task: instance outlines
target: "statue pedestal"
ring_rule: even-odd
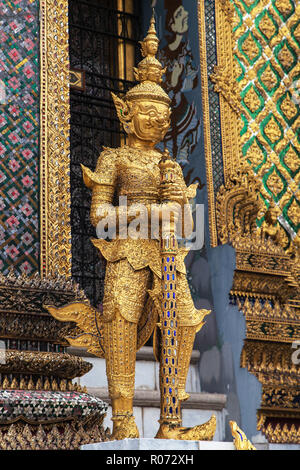
[[[112,451],[151,450],[159,451],[168,450],[188,451],[203,450],[235,450],[233,443],[229,442],[207,441],[188,441],[165,439],[143,438],[138,439],[126,439],[85,445],[81,447],[81,450],[95,450]]]

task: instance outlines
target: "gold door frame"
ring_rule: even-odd
[[[218,232],[216,212],[216,201],[213,177],[213,167],[210,126],[210,112],[208,84],[211,79],[215,84],[215,91],[219,93],[221,128],[223,167],[224,182],[227,183],[230,175],[239,165],[240,152],[239,149],[239,124],[238,120],[239,104],[239,100],[235,91],[236,88],[234,70],[234,63],[233,54],[229,53],[233,50],[232,41],[232,9],[226,0],[219,0],[215,2],[216,31],[216,44],[218,61],[218,65],[215,69],[214,74],[208,77],[207,64],[206,35],[205,16],[205,4],[204,0],[198,0],[199,54],[200,52],[201,78],[201,85],[204,131],[204,140],[206,175],[209,218],[210,238],[211,247],[216,247],[218,244]]]
[[[69,138],[70,126],[69,87],[68,16],[68,0],[40,0],[40,73],[41,78],[40,101],[40,271],[41,277],[52,276],[63,276],[67,278],[71,278],[71,236],[70,213],[70,151]]]
[[[70,165],[70,98],[69,94],[70,80],[68,15],[68,0],[40,0],[40,161],[40,274],[42,278],[50,275],[54,277],[61,276],[71,278],[72,257],[71,252],[71,224]],[[119,61],[120,77],[125,78],[124,64],[122,60],[125,41],[119,40]],[[118,11],[124,11],[122,1],[118,0]],[[132,11],[132,0],[127,4],[126,11]],[[131,61],[127,67],[132,73]]]

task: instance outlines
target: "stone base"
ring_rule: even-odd
[[[269,444],[269,450],[280,450],[278,451],[294,450],[299,451],[300,449],[300,444]]]
[[[135,420],[138,428],[140,438],[153,438],[159,429],[160,408],[159,369],[160,365],[155,360],[153,353],[153,348],[149,346],[145,346],[137,352],[137,358],[135,372],[135,391],[133,403]],[[188,375],[186,385],[186,392],[190,394],[190,398],[186,402],[182,403],[182,425],[185,427],[192,427],[207,422],[214,413],[217,419],[217,426],[214,441],[223,441],[225,438],[225,425],[227,412],[226,407],[226,395],[214,393],[205,393],[201,392],[198,364],[200,355],[199,351],[193,351]],[[86,387],[89,394],[98,398],[110,405],[110,399],[108,395],[108,389],[105,360],[100,358],[90,357],[88,353],[84,350],[73,348],[68,348],[69,353],[79,355],[93,364],[93,369],[82,377],[78,378],[79,386]],[[112,413],[111,406],[109,406],[103,423],[103,427],[113,428],[111,418]]]
[[[233,443],[227,442],[205,441],[189,441],[162,439],[142,438],[140,439],[130,439],[111,441],[85,445],[81,447],[81,450],[98,450],[108,451],[112,450],[116,451],[135,450],[153,450],[157,451],[164,450],[179,450],[183,451],[196,450],[235,450]]]

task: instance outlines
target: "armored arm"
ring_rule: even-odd
[[[181,229],[181,233],[184,238],[187,238],[192,233],[194,225],[193,221],[192,212],[190,207],[189,200],[195,198],[198,184],[193,184],[188,187],[186,185],[180,165],[177,162],[173,161],[175,178],[175,183],[172,184],[171,187],[163,191],[161,195],[162,200],[167,200],[171,203],[177,203],[178,208],[181,213],[179,217],[182,226]]]
[[[96,226],[101,219],[106,216],[113,207],[113,199],[116,188],[117,179],[116,156],[106,148],[99,157],[95,171],[94,173],[88,168],[83,165],[81,165],[83,173],[83,179],[86,186],[92,190],[92,197],[90,213],[90,219],[93,226]]]
[[[105,218],[105,223],[109,224],[116,227],[116,231],[120,232],[123,222],[128,224],[135,218],[135,214],[129,213],[127,206],[123,206],[113,205],[114,196],[117,190],[118,184],[118,177],[120,169],[118,163],[118,157],[117,152],[112,149],[105,149],[101,154],[98,160],[96,168],[94,172],[82,165],[83,177],[85,185],[92,190],[92,197],[90,213],[90,218],[92,225],[96,227],[101,220]],[[151,207],[146,206],[148,211],[148,217],[151,217]]]

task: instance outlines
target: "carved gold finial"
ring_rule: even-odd
[[[155,24],[154,9],[153,14],[150,22],[150,26],[147,35],[144,40],[140,42],[142,55],[144,58],[139,64],[137,68],[134,68],[134,74],[136,79],[142,83],[147,81],[159,84],[162,82],[162,77],[165,72],[165,69],[163,69],[162,65],[155,57],[158,51],[159,39],[158,40]]]
[[[257,450],[249,440],[243,431],[240,429],[235,421],[231,421],[229,422],[233,439],[234,447],[235,445],[236,450]]]

